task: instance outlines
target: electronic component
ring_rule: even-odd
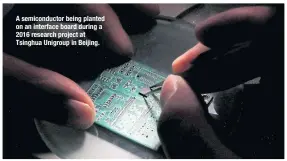
[[[122,82],[122,78],[121,77],[117,77],[116,79],[116,83],[121,83]]]
[[[112,83],[110,87],[111,89],[116,90],[116,89],[118,86],[118,84],[116,83]]]
[[[165,81],[161,81],[153,85],[148,88],[142,88],[139,93],[141,96],[146,97],[150,94],[151,94],[159,90],[161,90],[162,86],[164,82]]]
[[[104,89],[98,86],[98,88],[90,95],[92,99],[93,100],[95,100],[98,96],[99,98],[99,96],[104,90]],[[88,93],[90,93],[89,91]]]
[[[116,97],[116,94],[113,94],[113,96],[112,94],[104,104],[103,107],[107,107],[106,108],[110,106],[112,102]]]

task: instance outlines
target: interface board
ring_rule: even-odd
[[[103,71],[87,92],[96,106],[96,116],[95,123],[108,129],[131,140],[154,150],[155,150],[160,146],[160,142],[157,133],[156,125],[161,112],[159,101],[160,90],[157,92],[145,98],[138,94],[140,89],[148,87],[165,79],[167,75],[161,73],[147,66],[131,60],[121,66]]]
[[[157,132],[157,124],[161,111],[159,99],[160,91],[158,91],[153,94],[146,97],[139,95],[140,90],[151,86],[164,80],[168,75],[159,72],[145,65],[132,60],[120,66],[103,71],[87,92],[96,106],[96,116],[95,123],[115,133],[151,149],[156,150],[160,147],[160,141]],[[207,95],[203,95],[207,104],[211,98]]]

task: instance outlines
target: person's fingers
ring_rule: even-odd
[[[202,112],[203,112],[200,106],[200,102],[196,95],[189,86],[188,84],[182,77],[174,75],[169,75],[166,79],[162,87],[160,98],[161,107],[163,108],[163,115],[170,109],[174,108],[174,110],[178,110],[180,112],[186,108],[192,112],[197,113],[199,114],[195,117],[203,117]],[[198,118],[197,121],[201,121],[201,118]],[[179,99],[181,98],[186,98],[184,99]],[[193,108],[188,108],[190,107],[195,107]]]
[[[210,49],[199,42],[198,44],[194,46],[194,47],[190,49],[180,56],[173,61],[172,66],[173,73],[178,74],[176,73],[181,73],[187,70],[192,66],[192,62],[201,54]]]
[[[200,43],[176,59],[173,63],[173,70],[175,74],[179,73],[185,76],[192,85],[198,87],[201,92],[216,91],[229,88],[260,75],[260,68],[265,60],[267,50],[272,44],[267,43],[257,39],[259,39],[265,36],[269,38],[267,33],[267,24],[274,14],[273,9],[266,7],[256,7],[246,7],[234,9],[221,13],[211,17],[196,27],[196,33]],[[262,50],[260,44],[266,44],[265,49]],[[223,55],[230,51],[228,56]],[[258,62],[256,66],[254,66],[254,62]],[[245,48],[242,51],[241,48]]]
[[[159,121],[158,128],[158,133],[162,143],[164,150],[166,154],[169,158],[214,158],[231,158],[235,157],[233,153],[229,150],[224,147],[220,142],[209,124],[206,118],[206,113],[203,109],[202,101],[200,99],[186,81],[180,76],[170,75],[165,81],[163,85],[161,93],[160,100],[162,111]],[[212,152],[209,151],[212,149]]]
[[[227,48],[226,46],[227,49],[224,48],[220,49],[216,49],[212,51],[209,50],[211,49],[201,43],[200,42],[180,56],[173,61],[172,65],[173,73],[178,74],[178,73],[182,73],[186,71],[192,67],[195,63],[197,64],[202,63],[218,56],[221,56],[226,52],[230,49],[230,51],[234,50],[234,51],[238,50],[235,48],[246,47],[248,44],[249,46],[251,42],[247,41],[233,46],[233,48]]]
[[[32,95],[36,98],[27,98],[28,99],[35,99],[35,102],[39,102],[39,105],[49,104],[51,110],[56,110],[52,112],[58,113],[56,112],[62,110],[61,108],[65,108],[67,112],[68,117],[65,124],[81,129],[85,129],[89,127],[93,124],[95,113],[94,106],[93,102],[85,91],[74,82],[68,78],[55,72],[45,69],[34,66],[14,57],[4,53],[3,58],[4,76],[8,76],[16,78],[20,81],[24,82],[30,87],[34,86],[36,90],[27,91],[30,92],[41,90],[40,94]],[[56,109],[55,107],[59,105],[54,104],[52,98],[59,98],[58,103],[62,103],[63,106]],[[49,111],[49,109],[45,109],[39,110],[37,108],[38,112]],[[52,115],[48,117],[56,117]],[[39,99],[38,101],[37,98],[39,95]],[[40,95],[44,97],[40,98]],[[43,99],[41,102],[39,100],[41,99]]]
[[[160,99],[161,106],[162,108],[162,112],[159,120],[158,129],[159,136],[163,145],[164,150],[166,154],[169,158],[200,158],[202,155],[202,151],[204,151],[204,143],[201,137],[200,130],[198,129],[206,127],[207,123],[204,118],[204,114],[201,108],[200,102],[196,96],[186,82],[179,76],[170,75],[165,81],[162,88]],[[193,134],[189,133],[193,131]]]
[[[155,4],[134,4],[135,7],[146,14],[146,15],[153,16],[157,16],[160,12],[159,5]]]
[[[244,7],[228,10],[230,11],[223,12],[209,18],[196,26],[196,33],[197,37],[200,42],[195,46],[179,57],[173,62],[172,66],[174,73],[180,73],[185,71],[191,67],[191,63],[201,54],[212,48],[218,49],[219,48],[227,48],[237,43],[252,39],[254,36],[258,36],[258,33],[262,31],[268,20],[272,17],[273,13],[272,9],[268,7],[262,7],[259,6],[255,7]]]
[[[252,7],[243,7],[229,10],[218,14],[209,18],[196,26],[196,35],[199,41],[205,45],[211,48],[216,48],[225,47],[240,42],[252,39],[255,36],[259,36],[265,28],[266,23],[271,19],[274,14],[274,10],[270,7],[258,6],[254,6]]]
[[[131,41],[129,37],[123,28],[118,17],[111,7],[107,4],[85,4],[83,5],[79,5],[81,14],[83,15],[96,16],[101,16],[99,17],[105,16],[105,21],[101,22],[97,22],[97,24],[103,25],[102,30],[103,32],[100,31],[100,33],[103,37],[105,42],[111,49],[117,53],[124,55],[132,56],[134,52],[133,46]]]
[[[262,67],[265,65],[265,58],[262,57],[261,54],[264,50],[258,50],[259,44],[254,43],[244,46],[236,50],[232,50],[227,52],[223,52],[222,50],[215,50],[211,49],[200,55],[198,57],[193,63],[192,67],[188,70],[180,74],[197,92],[204,93],[216,92],[228,89],[237,85],[245,82],[254,78],[258,77],[267,70]],[[209,58],[209,55],[221,55],[225,55],[223,56],[215,57],[211,59],[205,59],[206,54]]]

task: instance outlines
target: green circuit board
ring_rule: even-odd
[[[146,97],[139,95],[141,89],[149,87],[164,80],[168,75],[161,73],[150,67],[132,60],[120,66],[106,70],[102,72],[92,85],[87,92],[92,99],[97,108],[95,108],[96,114],[95,123],[111,131],[128,139],[151,149],[156,150],[160,147],[160,141],[157,132],[157,123],[160,116],[161,110],[159,98],[160,96],[160,91],[158,91],[153,94]],[[211,94],[202,94],[203,97],[206,104],[210,104],[213,98]]]
[[[141,89],[148,87],[165,79],[167,75],[159,72],[147,66],[131,60],[121,66],[103,71],[87,92],[92,99],[96,106],[96,116],[95,123],[133,141],[151,149],[156,150],[160,145],[160,141],[158,137],[156,125],[161,112],[159,100],[160,91],[157,92],[145,98],[138,94]]]

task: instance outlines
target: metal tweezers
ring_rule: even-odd
[[[141,89],[141,91],[139,93],[141,96],[146,97],[151,94],[159,90],[161,90],[162,86],[164,82],[165,81],[162,81],[153,85],[148,88],[145,88]]]

